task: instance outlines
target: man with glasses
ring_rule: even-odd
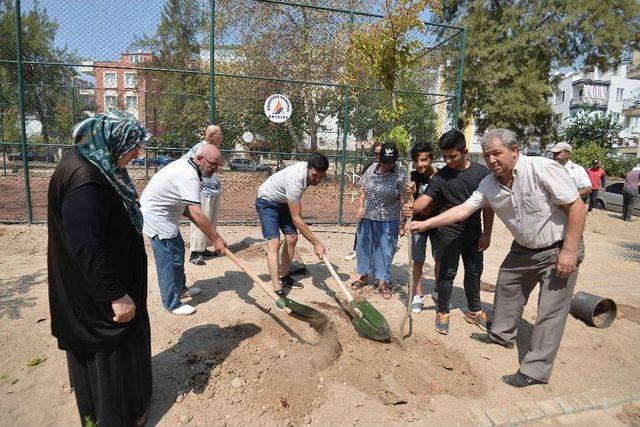
[[[223,253],[227,245],[202,211],[200,198],[203,178],[211,178],[223,160],[220,151],[213,144],[204,144],[198,148],[193,158],[181,158],[164,167],[152,177],[141,196],[141,208],[144,218],[143,233],[149,237],[153,249],[162,301],[165,310],[177,315],[190,315],[196,311],[193,306],[181,303],[181,299],[197,295],[202,291],[194,286],[187,288],[184,269],[185,247],[179,228],[181,217],[186,216],[212,242],[216,252]]]
[[[218,219],[218,215],[221,203],[221,184],[215,173],[210,178],[203,177],[202,182],[202,189],[200,194],[201,208],[204,215],[214,228],[217,228]],[[205,265],[204,259],[214,257],[215,253],[207,249],[212,243],[202,231],[192,222],[190,228],[190,252],[189,261],[194,264],[200,266]],[[218,148],[222,145],[223,140],[223,136],[221,128],[215,125],[210,125],[206,128],[204,140],[193,146],[191,150],[183,157],[188,159],[195,157],[198,149],[205,144],[211,144]]]

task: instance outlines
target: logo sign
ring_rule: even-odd
[[[253,142],[254,136],[250,131],[245,131],[242,136],[242,140],[247,143]]]
[[[279,94],[273,94],[266,99],[264,106],[264,111],[269,120],[276,123],[282,123],[289,119],[291,115],[292,111],[291,104],[289,100],[285,95]]]

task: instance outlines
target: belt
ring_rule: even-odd
[[[520,244],[514,240],[513,245],[513,246],[517,246],[517,247],[530,252],[534,252],[536,253],[558,248],[562,248],[564,241],[565,240],[561,240],[554,243],[546,247],[540,248],[529,248],[524,246]]]

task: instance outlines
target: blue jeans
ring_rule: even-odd
[[[180,298],[183,291],[186,290],[186,280],[184,267],[185,255],[184,241],[179,233],[176,237],[168,239],[161,239],[157,235],[150,239],[154,255],[156,266],[159,287],[161,294],[162,303],[165,309],[169,310],[173,310],[181,305]]]
[[[361,221],[358,229],[356,251],[357,257],[357,271],[360,276],[364,275],[373,274],[377,281],[383,281],[389,285],[391,282],[391,265],[396,251],[399,228],[399,220],[385,221],[376,221],[364,218]]]

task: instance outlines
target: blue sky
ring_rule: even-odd
[[[56,37],[56,45],[66,45],[79,56],[90,59],[99,60],[111,60],[119,58],[119,54],[125,51],[136,35],[144,33],[153,34],[159,21],[164,1],[150,0],[145,1],[135,0],[114,0],[110,1],[78,0],[40,0],[41,6],[45,7],[50,18],[55,19],[59,25]],[[22,7],[23,13],[32,7],[34,1],[22,0]]]

